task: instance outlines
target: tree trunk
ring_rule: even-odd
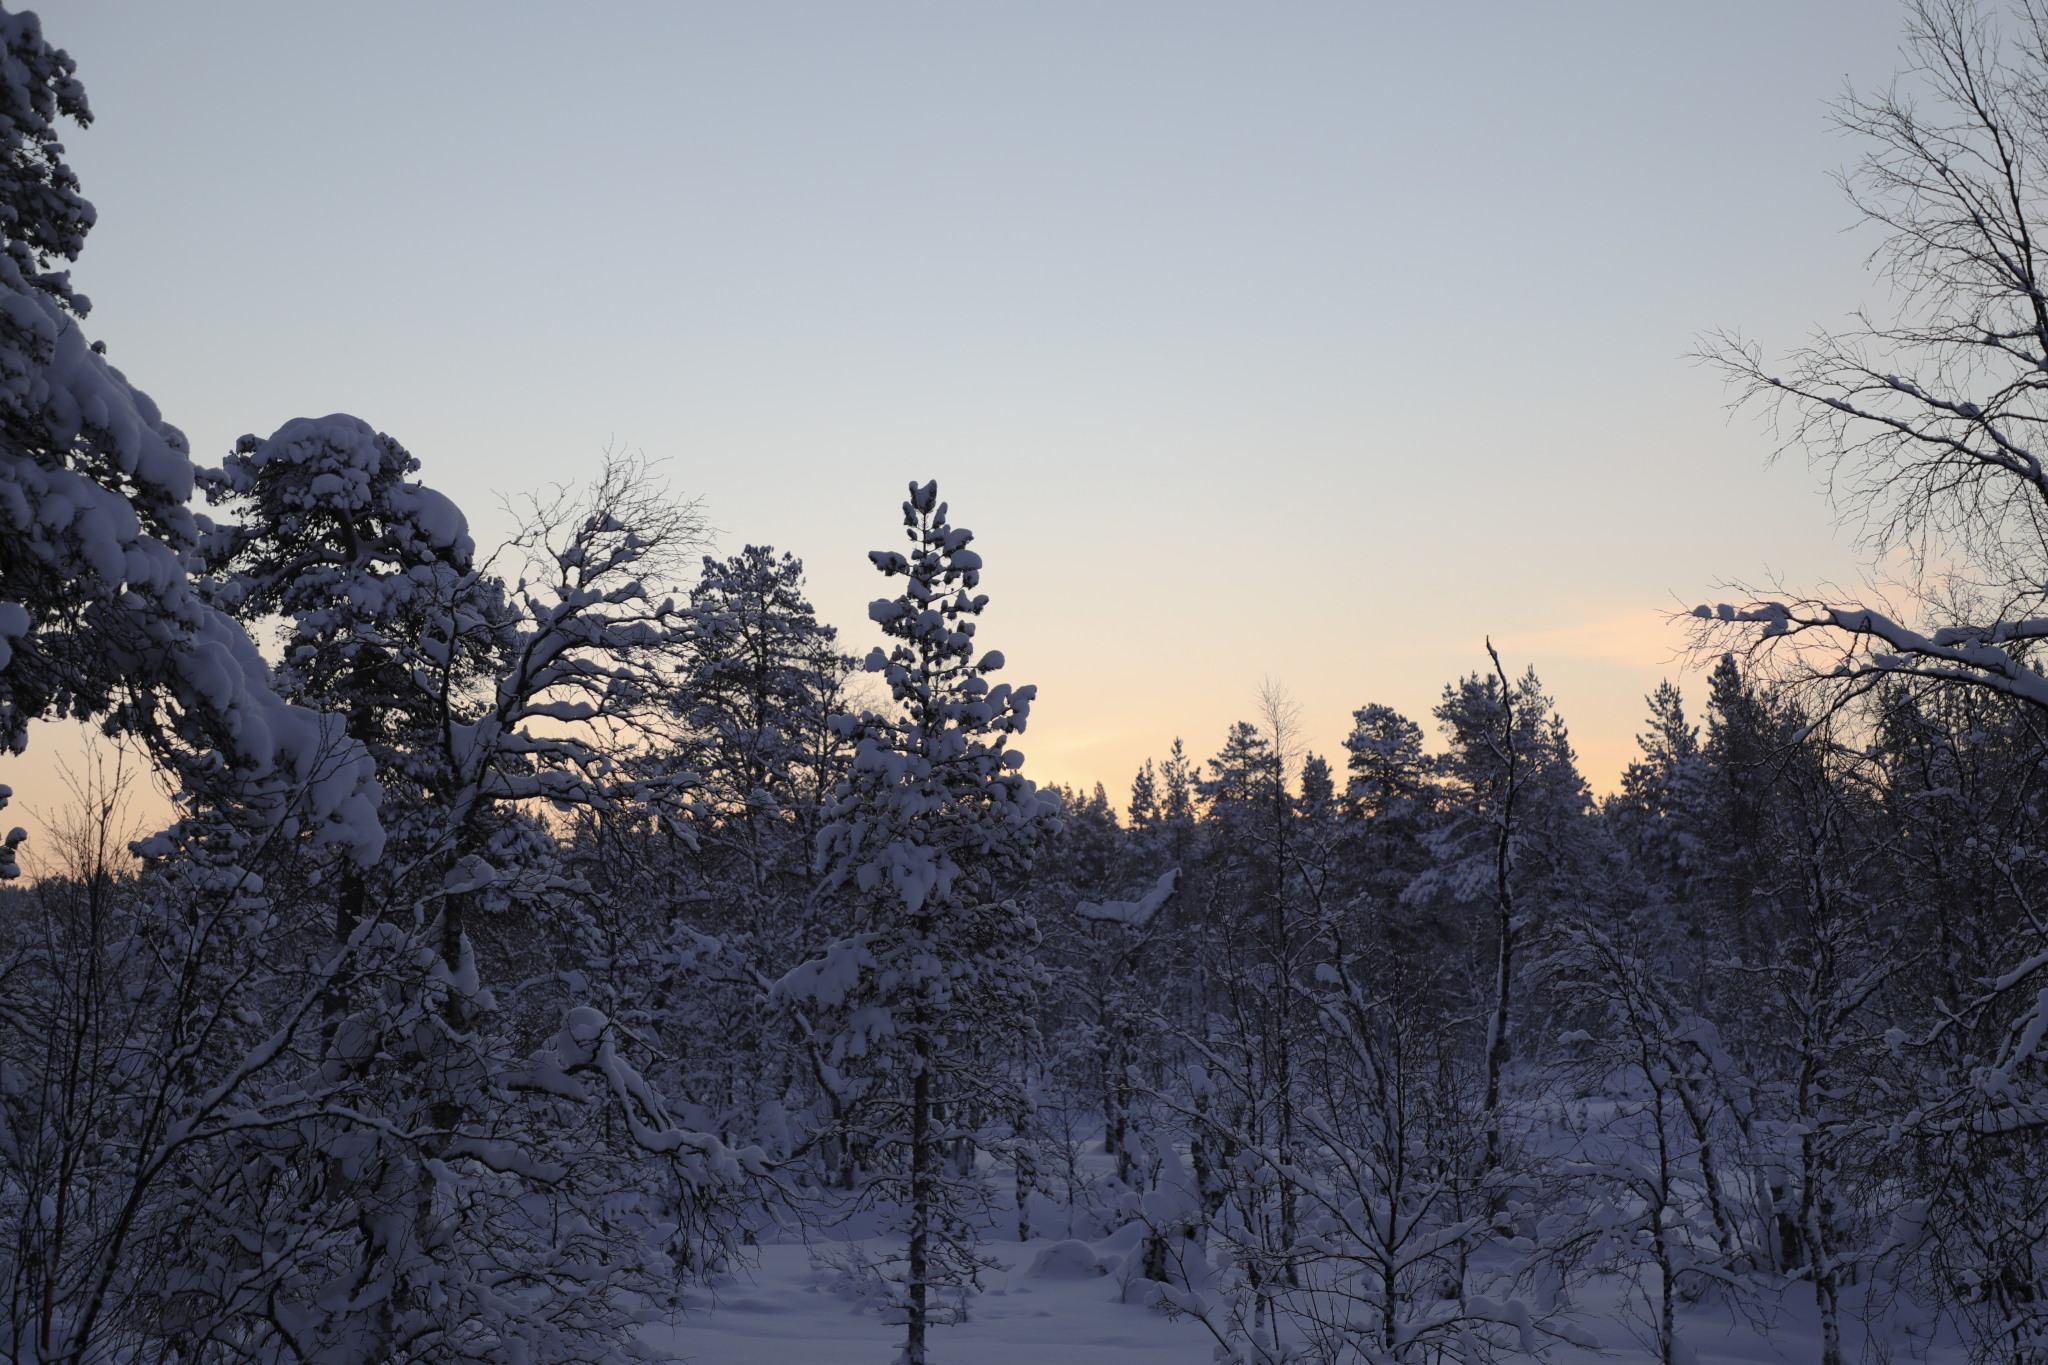
[[[1495,894],[1498,928],[1494,1005],[1488,1026],[1485,1093],[1487,1171],[1498,1170],[1504,1158],[1500,1105],[1502,1076],[1509,1054],[1508,1033],[1510,998],[1515,943],[1512,886],[1514,807],[1520,784],[1513,688],[1489,639],[1486,646],[1500,680],[1503,711],[1502,743],[1505,778],[1499,798],[1495,860]]]
[[[1813,1136],[1809,1133],[1802,1138],[1801,1147],[1803,1174],[1803,1221],[1822,1329],[1821,1365],[1842,1365],[1838,1273],[1832,1257],[1833,1245],[1826,1195],[1826,1175]]]
[[[1507,835],[1504,824],[1502,835],[1503,854],[1498,919],[1498,942],[1496,960],[1495,998],[1488,1026],[1484,1107],[1486,1112],[1486,1162],[1488,1171],[1498,1169],[1504,1157],[1500,1111],[1502,1077],[1509,1054],[1507,1036],[1515,938],[1505,873]]]
[[[1017,1219],[1017,1240],[1021,1243],[1031,1241],[1029,1202],[1037,1184],[1037,1157],[1030,1128],[1030,1110],[1026,1108],[1019,1111],[1014,1138],[1016,1144],[1014,1162],[1015,1176],[1015,1200]]]
[[[932,1131],[932,1039],[924,1020],[919,1019],[915,1037],[916,1071],[913,1080],[910,1141],[910,1186],[911,1224],[908,1251],[908,1312],[904,1365],[926,1365],[926,1333],[928,1306],[929,1242],[934,1200],[933,1164],[936,1154]]]

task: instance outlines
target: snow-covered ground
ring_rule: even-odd
[[[1042,1365],[1046,1362],[1103,1362],[1118,1365],[1197,1365],[1210,1360],[1213,1341],[1197,1323],[1169,1321],[1138,1303],[1119,1303],[1115,1278],[1086,1272],[1031,1275],[1033,1260],[1052,1243],[990,1245],[989,1250],[1010,1268],[987,1277],[988,1291],[971,1300],[967,1323],[932,1329],[930,1352],[937,1365]],[[809,1249],[799,1244],[762,1247],[757,1268],[720,1292],[717,1307],[689,1313],[679,1328],[650,1327],[647,1340],[696,1365],[889,1365],[902,1341],[902,1326],[884,1324],[878,1311],[859,1305],[822,1286]]]
[[[1126,1294],[1120,1275],[1083,1270],[1073,1258],[1044,1255],[1056,1241],[989,1243],[985,1248],[1008,1268],[986,1277],[987,1291],[971,1300],[968,1322],[932,1329],[929,1345],[933,1365],[1209,1365],[1214,1340],[1193,1320],[1173,1320],[1143,1305],[1140,1292]],[[699,1365],[889,1365],[901,1344],[902,1328],[832,1289],[833,1274],[818,1267],[816,1252],[841,1255],[854,1246],[875,1252],[894,1245],[883,1238],[853,1243],[776,1244],[760,1247],[757,1265],[718,1291],[716,1305],[690,1311],[680,1324],[646,1328],[646,1343],[671,1360]],[[1760,1330],[1720,1309],[1698,1307],[1683,1314],[1679,1333],[1702,1365],[1820,1361],[1820,1329],[1809,1289],[1793,1285],[1770,1325]],[[1601,1354],[1557,1347],[1545,1356],[1557,1365],[1651,1361],[1653,1357],[1629,1330],[1618,1280],[1590,1285],[1580,1296],[1590,1328],[1606,1348]],[[1962,1365],[1963,1353],[1951,1344],[1930,1344],[1924,1326],[1912,1331],[1896,1320],[1868,1344],[1859,1325],[1845,1324],[1844,1359],[1854,1363],[1929,1361],[1931,1365]],[[1102,1261],[1111,1262],[1127,1253],[1136,1236],[1129,1230],[1091,1245]]]

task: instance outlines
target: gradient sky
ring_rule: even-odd
[[[485,535],[504,530],[498,496],[584,475],[611,442],[666,460],[675,486],[703,498],[725,550],[763,541],[805,557],[817,606],[856,654],[875,643],[864,605],[884,590],[863,552],[894,545],[904,481],[933,477],[987,559],[985,640],[1042,693],[1025,745],[1028,775],[1125,791],[1134,768],[1179,737],[1206,757],[1270,677],[1299,701],[1310,747],[1333,753],[1355,707],[1378,700],[1423,721],[1446,681],[1482,666],[1489,631],[1513,669],[1532,662],[1557,700],[1595,788],[1611,789],[1682,636],[1660,613],[1708,599],[1721,578],[1854,579],[1856,558],[1800,460],[1768,467],[1769,435],[1684,356],[1706,328],[1738,326],[1778,353],[1883,291],[1861,268],[1871,246],[1828,177],[1855,154],[1825,117],[1845,80],[1880,86],[1896,65],[1901,11],[1865,0],[1420,5],[1409,3],[331,3],[61,0],[39,6],[48,36],[75,56],[99,121],[67,142],[101,220],[76,271],[112,359],[188,433],[203,462],[295,415],[352,411],[403,441]]]

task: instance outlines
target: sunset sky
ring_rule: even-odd
[[[76,271],[112,359],[190,435],[202,463],[296,415],[352,411],[404,442],[486,538],[506,530],[499,497],[586,474],[609,442],[664,460],[676,489],[702,498],[725,551],[765,541],[806,559],[818,608],[855,654],[875,643],[864,605],[884,590],[863,552],[894,545],[904,481],[933,477],[987,559],[985,638],[1040,692],[1026,774],[1125,792],[1136,765],[1182,738],[1205,758],[1270,678],[1300,702],[1310,747],[1334,754],[1354,708],[1378,700],[1423,721],[1446,681],[1482,666],[1489,632],[1514,670],[1533,662],[1560,707],[1596,790],[1614,786],[1653,688],[1684,641],[1663,613],[1710,600],[1724,578],[1855,584],[1858,559],[1801,459],[1767,468],[1770,434],[1685,357],[1706,329],[1737,326],[1776,354],[1883,293],[1831,175],[1853,153],[1825,117],[1846,78],[1878,87],[1897,64],[1898,11],[1866,3],[1082,4],[303,4],[57,0],[39,6],[48,36],[76,57],[99,121],[67,142],[101,220]]]

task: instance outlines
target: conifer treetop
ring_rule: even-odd
[[[836,792],[820,837],[820,862],[835,885],[850,881],[865,892],[887,885],[913,915],[930,904],[951,904],[964,869],[987,875],[1028,865],[1028,850],[1058,802],[1021,775],[1024,754],[1009,745],[1026,727],[1037,688],[988,682],[1006,663],[1000,651],[988,650],[976,657],[976,621],[989,599],[975,592],[983,565],[969,529],[951,526],[935,482],[913,483],[902,507],[909,552],[875,551],[869,557],[880,573],[904,581],[897,597],[873,601],[868,613],[892,643],[886,652],[878,645],[865,660],[866,671],[883,675],[901,712],[893,717],[870,712],[833,717],[834,728],[856,745],[852,773]]]

